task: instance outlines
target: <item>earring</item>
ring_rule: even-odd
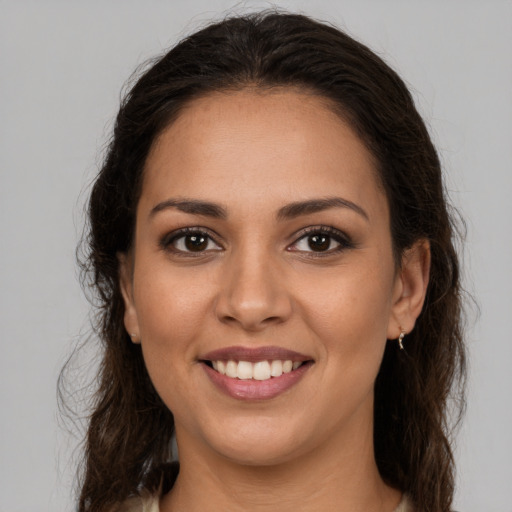
[[[140,340],[137,334],[135,333],[130,333],[130,336],[133,343],[138,343]]]
[[[400,350],[404,350],[403,341],[404,338],[406,333],[405,332],[404,330],[401,330],[401,332],[398,338],[398,343]]]

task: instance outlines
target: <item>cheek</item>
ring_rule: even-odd
[[[364,401],[372,392],[387,342],[387,331],[391,309],[391,289],[392,279],[387,279],[378,270],[370,271],[367,267],[366,272],[357,272],[353,270],[345,275],[339,273],[337,280],[331,279],[328,292],[315,294],[310,303],[308,321],[310,329],[320,342],[322,354],[325,362],[325,373],[323,377],[331,390],[329,400],[333,403],[345,404],[346,410],[351,410]]]
[[[306,304],[303,311],[309,311],[309,319],[323,330],[342,333],[351,337],[357,337],[365,332],[380,332],[385,339],[387,324],[391,310],[392,280],[390,275],[377,269],[373,270],[369,267],[360,270],[346,267],[342,268],[324,276],[320,280],[317,274],[311,283],[305,282],[305,288],[311,291],[301,293]]]
[[[334,393],[340,393],[334,400],[348,400],[344,393],[351,388],[354,392],[353,401],[362,397],[354,391],[358,388],[363,396],[371,391],[380,366],[387,341],[387,332],[391,309],[392,288],[394,272],[389,272],[389,267],[375,263],[374,265],[350,265],[333,269],[332,275],[324,275],[320,281],[317,275],[308,287],[314,291],[301,295],[306,298],[302,303],[302,315],[313,337],[319,341],[320,355],[326,362],[325,380],[336,383],[332,388]]]
[[[165,391],[181,386],[187,372],[197,357],[197,347],[193,341],[198,339],[208,313],[211,294],[199,283],[181,278],[167,269],[159,271],[153,267],[154,272],[135,274],[135,297],[144,358],[147,369],[158,391],[166,403]]]
[[[185,287],[181,286],[179,280],[170,279],[159,273],[157,279],[141,276],[140,282],[145,286],[140,286],[137,295],[137,312],[139,320],[143,358],[149,375],[157,392],[169,409],[180,412],[180,398],[188,393],[191,381],[189,373],[193,363],[195,354],[193,340],[196,339],[204,316],[203,297],[201,293],[185,293]]]
[[[173,336],[188,337],[198,326],[198,318],[204,315],[209,299],[208,290],[196,280],[185,279],[181,273],[171,271],[164,265],[159,268],[152,264],[150,272],[135,272],[134,289],[135,300],[139,324],[141,328],[141,335],[145,333],[147,337],[158,339],[162,337],[167,338],[172,332]]]

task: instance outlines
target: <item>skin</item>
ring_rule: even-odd
[[[372,156],[348,124],[330,110],[321,98],[294,90],[281,89],[268,92],[249,90],[233,93],[216,93],[193,101],[154,143],[146,164],[142,192],[137,211],[135,242],[130,254],[120,255],[126,329],[142,347],[146,366],[157,391],[174,414],[181,467],[174,489],[161,500],[161,512],[188,510],[268,511],[278,504],[281,511],[394,511],[402,493],[385,485],[378,472],[373,453],[373,387],[386,343],[411,330],[422,306],[428,279],[429,257],[428,243],[420,241],[404,255],[401,267],[397,269],[392,252],[388,203],[377,177]],[[314,363],[295,386],[270,400],[240,401],[221,392],[211,382],[198,358],[209,351],[236,345],[247,347],[277,346],[306,354]],[[281,219],[276,213],[289,203],[336,196],[362,209],[339,206]],[[162,202],[184,198],[215,203],[225,208],[226,218],[182,211],[172,205],[153,211]],[[189,253],[177,229],[198,227],[213,237],[204,250]],[[333,228],[343,234],[342,241],[327,237],[328,250],[311,250],[305,228]]]

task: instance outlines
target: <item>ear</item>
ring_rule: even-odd
[[[133,259],[131,255],[127,253],[117,253],[117,256],[119,264],[119,280],[121,292],[123,299],[125,308],[124,317],[124,325],[130,337],[134,343],[140,343],[140,332],[137,314],[133,298]]]
[[[430,243],[426,240],[419,240],[410,248],[405,251],[402,257],[401,267],[396,274],[392,308],[387,336],[389,340],[398,338],[401,332],[409,333],[413,330],[416,320],[420,314],[423,306],[429,281],[430,263],[431,258],[430,251]]]

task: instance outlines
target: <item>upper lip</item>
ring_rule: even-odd
[[[312,357],[294,351],[275,346],[255,347],[232,346],[214,350],[198,357],[199,360],[208,361],[232,360],[241,361],[256,362],[266,360],[289,360],[302,362],[312,360]]]

